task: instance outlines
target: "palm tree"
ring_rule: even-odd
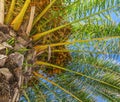
[[[120,42],[119,37],[120,29],[120,25],[113,22],[111,17],[111,13],[115,15],[119,15],[120,0],[104,0],[100,1],[96,0],[34,0],[0,0],[0,55],[0,102],[15,102],[19,101],[24,102],[28,101],[29,102],[96,102],[98,97],[101,97],[109,102],[119,102],[120,98],[120,72],[119,63],[114,59],[118,59],[119,55]]]

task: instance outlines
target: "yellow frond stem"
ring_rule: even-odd
[[[74,52],[74,50],[68,50],[65,49],[61,50],[53,50],[50,52]]]
[[[55,65],[53,65],[53,64],[40,61],[36,61],[36,63],[34,64],[38,65],[42,65],[49,66],[55,68],[62,69],[60,70],[69,71],[67,72],[73,73],[77,75],[83,76],[84,77],[95,81],[101,83],[105,85],[107,85],[118,90],[120,90],[120,88],[118,87],[103,81],[92,77],[90,76],[88,76],[82,73],[71,70],[70,70],[66,68]]]
[[[33,27],[41,18],[47,11],[55,2],[57,0],[52,0],[48,6],[36,17],[33,23]]]
[[[14,7],[15,9],[15,4],[16,0],[12,0],[8,13],[6,16],[5,20],[5,24],[9,24],[11,21],[13,17]]]
[[[22,9],[16,18],[12,21],[11,26],[13,29],[17,31],[21,25],[21,24],[23,20],[24,15],[31,1],[32,0],[26,0],[24,5]]]
[[[52,29],[44,32],[42,33],[34,34],[36,35],[32,36],[33,41],[37,41],[38,40],[42,37],[53,32],[65,27],[71,24],[69,23],[64,25],[63,25]]]
[[[40,39],[41,37],[56,31],[60,29],[70,25],[73,24],[77,23],[81,21],[83,21],[89,19],[89,18],[94,16],[97,15],[98,15],[105,12],[107,10],[113,9],[115,7],[119,7],[120,5],[120,4],[117,5],[112,7],[102,10],[99,12],[93,14],[89,16],[87,16],[83,18],[81,18],[72,22],[59,26],[55,28],[49,30],[42,33],[38,33],[33,36],[32,35],[33,41],[36,41]]]
[[[45,80],[55,86],[62,90],[66,93],[70,95],[80,102],[84,102],[81,100],[73,94],[62,87],[60,86],[56,83],[52,81],[47,78],[46,78],[42,75],[38,73],[34,72],[33,73],[34,75]]]
[[[101,41],[108,40],[116,38],[120,38],[120,36],[111,36],[113,37],[108,37],[104,38],[106,37],[102,38],[96,38],[84,40],[78,40],[70,42],[58,43],[46,45],[38,45],[34,47],[37,52],[38,52],[47,48],[49,47],[47,46],[53,47],[57,46],[68,45],[78,43],[88,42],[95,41]]]

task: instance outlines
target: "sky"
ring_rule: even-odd
[[[117,16],[113,13],[111,13],[111,16],[112,18],[117,24],[120,23],[120,15],[118,16]]]

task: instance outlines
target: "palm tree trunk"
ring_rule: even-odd
[[[15,50],[15,46],[17,46],[20,45],[21,44],[17,42],[17,45],[16,44],[15,40],[12,41],[14,42],[11,42],[13,38],[16,39],[18,38],[14,36],[14,35],[15,32],[8,27],[9,26],[4,25],[0,25],[0,102],[18,102],[20,95],[20,90],[19,90],[21,86],[23,83],[23,75],[22,70],[24,58],[24,54],[22,54]],[[13,31],[14,33],[12,33]]]

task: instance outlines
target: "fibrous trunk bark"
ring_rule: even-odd
[[[24,51],[20,53],[20,49],[26,48],[27,42],[26,40],[25,40],[14,32],[11,28],[5,25],[0,25],[0,102],[18,102],[21,94],[21,85],[23,85],[25,77],[24,79],[24,77],[25,73],[29,73],[27,72],[29,68],[26,70],[24,69],[23,71],[23,64],[24,60],[25,60],[31,63],[32,56],[28,54],[30,53],[28,52]],[[31,71],[29,71],[30,73],[28,74],[31,74]]]

